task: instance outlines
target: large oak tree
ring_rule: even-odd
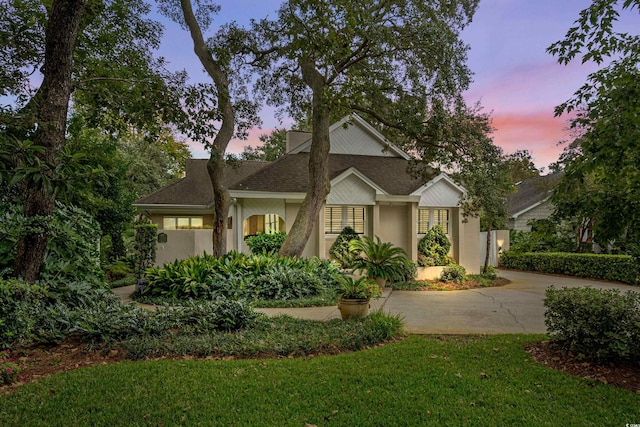
[[[280,106],[286,105],[285,111],[298,122],[310,114],[312,134],[309,162],[309,187],[298,214],[280,251],[280,255],[301,255],[330,189],[328,176],[329,128],[332,121],[351,112],[357,112],[383,130],[393,130],[396,136],[408,141],[418,140],[434,148],[423,158],[434,157],[447,142],[428,132],[424,126],[429,120],[429,105],[461,102],[460,94],[469,85],[470,73],[465,64],[467,47],[459,38],[460,31],[469,23],[477,5],[477,0],[463,0],[450,2],[414,0],[368,2],[341,0],[290,0],[280,7],[277,20],[263,20],[255,23],[252,30],[258,41],[250,50],[255,56],[252,62],[263,69],[258,86],[266,96],[267,102]]]

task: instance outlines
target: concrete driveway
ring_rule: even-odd
[[[392,314],[400,314],[406,322],[406,328],[409,333],[424,334],[467,334],[471,333],[484,334],[513,333],[545,333],[543,300],[545,296],[545,290],[552,285],[558,288],[591,286],[595,288],[630,290],[640,292],[640,288],[621,284],[586,279],[503,270],[498,274],[510,280],[510,284],[502,287],[457,291],[402,291],[386,289],[382,298],[372,301],[371,309],[381,309]],[[271,316],[285,314],[293,317],[317,320],[328,320],[341,317],[337,306],[325,307],[297,308],[260,308],[255,310]],[[136,288],[132,286],[113,290],[126,302],[132,302],[129,296]],[[152,306],[145,307],[153,310]]]
[[[553,284],[556,288],[589,286],[600,288],[640,291],[639,287],[579,278],[563,277],[531,273],[501,270],[499,275],[510,280],[510,284],[502,287],[457,291],[429,292],[393,291],[384,305],[384,310],[392,314],[400,314],[405,318],[407,332],[421,334],[455,334],[478,333],[485,334],[508,333],[545,333],[543,301],[546,289]]]

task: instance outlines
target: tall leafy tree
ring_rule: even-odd
[[[207,41],[202,33],[211,25],[213,17],[220,9],[219,5],[206,1],[198,1],[195,12],[191,0],[165,0],[161,5],[163,12],[189,31],[193,42],[194,51],[207,73],[211,77],[213,84],[191,86],[185,95],[185,103],[188,122],[183,129],[192,139],[202,142],[211,151],[207,167],[214,195],[213,256],[221,256],[226,253],[227,227],[227,220],[230,203],[229,191],[224,182],[225,153],[230,141],[234,136],[246,138],[248,129],[260,122],[256,114],[257,105],[245,96],[246,92],[236,68],[240,61],[236,51],[231,47],[233,42],[222,29]]]
[[[507,208],[506,203],[508,195],[512,192],[514,187],[508,166],[509,157],[505,156],[502,149],[494,145],[490,135],[493,130],[490,125],[489,117],[485,114],[481,114],[477,108],[468,110],[468,119],[469,125],[465,147],[458,157],[455,162],[456,172],[452,173],[453,177],[467,189],[467,193],[460,203],[464,217],[475,217],[480,216],[482,230],[487,231],[486,248],[483,271],[487,271],[491,246],[491,231],[506,226]]]
[[[286,151],[286,130],[282,129],[275,129],[269,134],[262,134],[259,138],[262,144],[255,147],[245,146],[243,151],[240,155],[241,160],[253,160],[274,161],[283,156]]]
[[[309,159],[309,186],[299,212],[280,251],[280,255],[300,255],[311,233],[330,188],[328,176],[329,128],[333,120],[351,112],[358,112],[382,128],[392,129],[408,140],[419,138],[435,146],[446,143],[425,131],[428,105],[461,101],[460,93],[469,84],[469,72],[465,64],[467,47],[459,38],[459,32],[470,20],[477,6],[477,0],[465,0],[449,2],[408,0],[376,2],[366,2],[342,0],[289,0],[279,10],[277,20],[256,22],[252,30],[258,41],[250,50],[254,55],[253,63],[263,68],[258,85],[269,103],[281,106],[286,105],[285,111],[299,122],[310,112],[312,135]]]
[[[637,17],[640,12],[640,0],[596,0],[580,13],[574,27],[570,28],[564,38],[550,46],[548,51],[557,57],[560,63],[566,64],[578,57],[584,62],[591,61],[602,66],[599,70],[589,75],[586,83],[566,102],[556,108],[556,115],[575,110],[576,114],[571,126],[579,131],[579,137],[568,147],[562,160],[565,173],[553,198],[558,215],[565,218],[587,218],[591,220],[595,240],[605,247],[611,242],[625,243],[623,249],[640,254],[640,226],[640,176],[638,169],[640,156],[640,35],[614,31],[621,11]]]
[[[4,147],[18,147],[24,158],[8,160],[11,166],[2,168],[15,185],[21,179],[25,217],[41,222],[41,227],[32,227],[18,240],[14,274],[32,282],[38,278],[47,245],[48,235],[47,218],[52,212],[57,193],[69,177],[65,173],[73,170],[65,164],[69,159],[77,161],[76,153],[70,152],[66,143],[67,121],[70,99],[74,97],[74,105],[84,105],[97,126],[113,133],[133,125],[153,135],[153,130],[146,127],[152,117],[164,116],[168,120],[178,119],[168,82],[180,84],[180,77],[171,78],[164,69],[162,61],[153,59],[152,51],[159,43],[161,32],[160,25],[145,18],[150,8],[141,0],[55,0],[48,2],[29,0],[10,0],[0,3],[0,15],[9,18],[0,20],[0,37],[7,46],[0,55],[4,61],[0,66],[0,92],[12,102],[0,108],[0,135]],[[32,84],[40,81],[40,85],[33,89]]]
[[[527,150],[518,150],[513,153],[507,154],[505,157],[505,165],[508,170],[510,181],[514,184],[527,179],[539,176],[542,170],[537,168],[533,162],[532,154]]]

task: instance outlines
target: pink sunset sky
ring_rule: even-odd
[[[537,167],[547,169],[548,165],[556,161],[563,148],[558,142],[570,140],[567,117],[554,117],[554,107],[568,99],[585,81],[588,74],[598,68],[593,64],[581,65],[579,60],[565,66],[559,65],[552,56],[546,53],[546,48],[554,42],[560,40],[578,17],[579,12],[591,4],[591,0],[481,0],[473,22],[463,31],[462,38],[470,45],[468,64],[474,74],[473,82],[464,96],[470,104],[480,101],[485,113],[490,113],[494,129],[493,140],[508,153],[524,149],[530,150]],[[161,52],[175,69],[186,69],[193,81],[209,81],[193,52],[189,34],[172,23],[167,22]],[[234,20],[241,24],[247,24],[250,18],[274,17],[280,1],[223,0],[218,3],[222,6],[217,22],[222,23]],[[289,122],[280,123],[275,119],[271,108],[264,108],[261,113],[263,124],[261,129],[253,129],[247,141],[233,140],[228,151],[240,153],[245,145],[259,145],[258,137],[276,127],[289,127]],[[620,23],[616,30],[637,33],[640,26],[638,10],[622,12]],[[200,144],[190,143],[193,156],[197,158],[209,157]]]

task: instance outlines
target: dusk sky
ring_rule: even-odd
[[[579,60],[566,66],[559,65],[553,57],[546,53],[546,48],[554,42],[560,40],[578,17],[579,12],[590,4],[591,0],[481,0],[476,16],[461,36],[471,47],[468,56],[468,65],[474,74],[473,81],[465,96],[470,104],[480,101],[485,111],[492,116],[494,130],[493,141],[508,153],[523,149],[531,151],[537,167],[545,167],[557,160],[563,148],[557,142],[569,140],[567,117],[554,118],[554,107],[568,99],[586,80],[587,74],[597,69],[594,64],[581,65]],[[193,81],[209,81],[193,52],[189,34],[172,23],[166,23],[166,31],[160,53],[169,60],[173,69],[186,69]],[[250,18],[273,17],[281,1],[222,0],[222,9],[216,22],[221,23],[235,20],[240,24],[247,24]],[[245,145],[257,145],[259,135],[270,132],[274,127],[290,127],[290,122],[279,123],[270,107],[261,110],[262,128],[252,130],[248,141],[233,140],[228,151],[240,153]],[[636,34],[640,29],[640,14],[636,10],[623,12],[618,29]],[[191,144],[192,154],[199,159],[209,155],[200,144]]]

